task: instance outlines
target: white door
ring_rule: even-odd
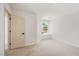
[[[11,44],[11,49],[23,47],[25,46],[24,34],[25,36],[24,29],[24,18],[20,16],[12,16],[11,19],[11,41],[10,46]]]

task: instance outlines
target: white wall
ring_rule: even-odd
[[[0,4],[0,55],[4,55],[4,5],[2,4]]]
[[[24,17],[25,25],[25,34],[26,46],[28,45],[35,44],[37,40],[37,26],[36,15],[34,13],[30,12],[26,11],[28,12],[17,11],[13,10],[13,15],[22,16]]]
[[[53,27],[53,35],[54,39],[56,39],[57,40],[68,44],[79,48],[79,11],[75,11],[75,12],[65,15],[55,19],[55,20],[52,25]]]

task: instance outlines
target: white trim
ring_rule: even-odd
[[[7,13],[12,14],[12,12],[10,7],[7,3],[6,5],[5,3],[4,8],[9,12]]]

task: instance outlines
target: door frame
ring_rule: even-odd
[[[11,12],[8,10],[8,8],[4,8],[4,13],[7,13],[9,17],[8,17],[8,24],[10,20],[10,26],[11,26]],[[10,49],[11,46],[10,46],[10,42],[11,42],[11,32],[9,31],[12,29],[9,30],[9,28],[8,28],[8,51]],[[4,48],[5,48],[5,45]],[[5,14],[4,15],[5,16]],[[10,28],[11,28],[11,27]],[[5,41],[4,41],[5,42]]]

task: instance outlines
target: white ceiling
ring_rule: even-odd
[[[26,11],[30,11],[36,13],[67,13],[79,10],[79,4],[76,4],[72,3],[74,4],[62,3],[64,4],[60,3],[11,3],[9,4],[12,10]]]

